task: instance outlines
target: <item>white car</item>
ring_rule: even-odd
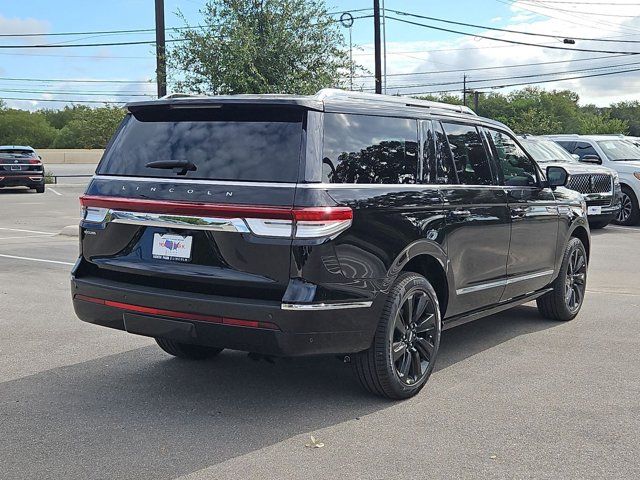
[[[619,135],[585,135],[566,134],[546,136],[563,147],[570,153],[578,155],[581,162],[604,165],[618,172],[622,192],[621,207],[615,222],[622,225],[637,225],[640,221],[640,146],[629,138]]]

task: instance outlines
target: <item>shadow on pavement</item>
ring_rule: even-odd
[[[350,367],[333,358],[280,359],[273,364],[252,361],[244,354],[229,351],[209,362],[188,362],[165,356],[154,346],[134,350],[70,366],[58,368],[2,384],[0,394],[0,461],[3,478],[174,478],[304,433],[331,426],[396,405],[363,392],[357,384]],[[525,306],[445,332],[437,369],[441,373],[453,364],[518,336],[549,328],[558,324],[541,319],[533,307]]]

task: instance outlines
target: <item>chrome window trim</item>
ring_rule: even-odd
[[[295,303],[281,303],[281,310],[291,310],[295,311],[308,310],[314,311],[321,310],[333,310],[357,308],[366,308],[371,307],[373,301],[362,301],[358,302],[336,303],[297,304]]]
[[[465,294],[502,286],[505,286],[519,282],[529,280],[540,277],[548,276],[553,274],[554,270],[543,271],[514,277],[508,279],[481,284],[456,290],[456,295],[461,295]]]

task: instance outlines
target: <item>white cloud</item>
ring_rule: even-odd
[[[0,33],[5,34],[45,33],[49,32],[50,28],[50,25],[48,21],[31,18],[8,18],[0,15]],[[16,43],[35,44],[43,41],[43,37],[39,36],[32,37],[17,37],[11,40]]]
[[[435,72],[423,75],[389,76],[387,92],[406,94],[451,89],[462,90],[462,72],[440,73],[444,70],[466,69],[470,88],[479,87],[483,91],[491,91],[490,86],[558,78],[552,75],[535,78],[521,78],[530,75],[562,72],[567,77],[580,76],[614,71],[595,67],[639,63],[619,69],[640,68],[640,56],[624,56],[587,61],[574,61],[579,59],[614,55],[605,53],[568,51],[530,46],[516,45],[468,36],[449,41],[428,41],[392,42],[387,44],[387,72],[393,74],[402,73]],[[555,8],[549,8],[527,1],[514,2],[511,9],[514,14],[503,28],[531,33],[559,35],[554,38],[521,35],[504,32],[475,30],[478,35],[557,47],[629,52],[640,52],[640,43],[600,42],[577,40],[574,46],[562,44],[565,37],[603,38],[640,40],[640,5],[611,6],[579,4],[574,10],[579,13],[560,12]],[[598,105],[607,105],[612,102],[629,99],[640,99],[640,72],[538,84],[543,89],[572,89],[580,95],[582,103],[594,103]],[[363,45],[363,51],[354,55],[356,60],[373,72],[372,45]],[[572,62],[488,70],[470,70],[481,67],[503,67],[511,65],[563,61]],[[432,35],[429,30],[414,26],[416,37]],[[369,88],[373,85],[371,77],[357,82]],[[597,12],[620,16],[596,16]],[[498,90],[503,93],[523,86]],[[455,26],[456,30],[473,30]],[[570,4],[562,5],[568,9],[572,8]],[[473,23],[483,23],[479,18]]]

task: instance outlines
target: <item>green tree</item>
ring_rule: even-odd
[[[626,134],[629,130],[628,125],[626,122],[617,118],[611,118],[609,112],[599,113],[583,112],[579,117],[578,122],[579,126],[577,132],[581,134]]]
[[[59,130],[66,126],[69,122],[75,118],[80,114],[91,110],[91,108],[85,105],[74,105],[70,106],[66,106],[62,109],[57,110],[53,109],[42,109],[40,111],[53,127]]]
[[[53,148],[104,148],[122,120],[125,114],[125,110],[119,107],[113,106],[106,106],[98,108],[80,108],[75,110],[72,118],[66,124],[63,128],[59,130],[53,144]]]
[[[633,136],[640,136],[640,102],[636,100],[637,101],[627,101],[615,103],[610,106],[610,112],[611,118],[618,119],[626,122],[629,128],[629,134]]]
[[[312,94],[324,87],[339,86],[344,73],[349,70],[349,61],[344,49],[344,39],[334,18],[329,16],[323,0],[208,0],[200,11],[203,18],[198,27],[180,31],[180,36],[187,39],[183,42],[178,42],[169,52],[168,58],[177,90],[208,94],[279,93]],[[178,12],[184,23],[188,25],[184,16]]]
[[[41,113],[37,112],[30,112],[22,110],[2,108],[0,111],[0,145],[29,145],[35,148],[44,148],[48,147],[56,136],[56,131]]]

